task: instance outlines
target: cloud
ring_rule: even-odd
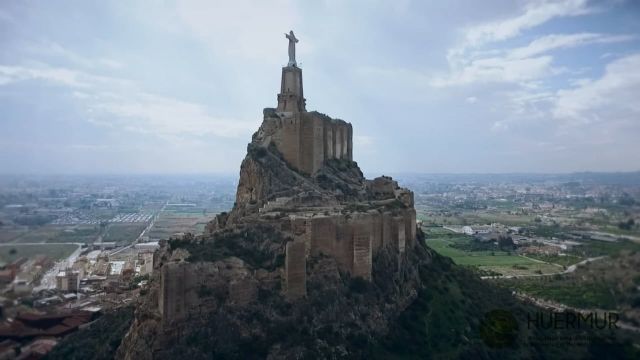
[[[620,42],[632,40],[636,37],[629,35],[610,35],[594,33],[579,33],[577,34],[553,34],[544,36],[532,41],[526,46],[510,49],[492,49],[473,53],[469,56],[457,58],[451,65],[450,71],[433,79],[430,83],[436,87],[466,85],[474,83],[500,82],[509,83],[521,83],[556,75],[566,70],[553,66],[553,56],[547,54],[554,50],[588,45]]]
[[[437,87],[464,85],[480,82],[501,82],[518,83],[526,81],[538,79],[553,74],[555,70],[551,66],[553,58],[549,55],[529,58],[519,59],[512,59],[505,57],[494,57],[472,60],[469,64],[446,75],[433,78],[430,82],[432,86]]]
[[[98,58],[89,58],[72,51],[56,42],[50,41],[41,41],[26,47],[25,50],[36,55],[43,55],[47,57],[55,57],[63,59],[70,65],[74,65],[89,69],[96,68],[105,68],[115,70],[121,69],[125,67],[124,64],[114,59],[104,57]]]
[[[508,52],[507,57],[518,59],[526,58],[546,53],[552,50],[563,48],[568,48],[592,44],[601,44],[628,41],[635,39],[635,37],[630,35],[609,35],[594,33],[579,33],[575,34],[554,34],[541,37],[531,42],[527,46],[513,49]]]
[[[259,59],[277,62],[282,62],[281,54],[272,50],[281,47],[284,42],[284,32],[291,29],[295,30],[301,19],[295,2],[291,0],[262,1],[240,0],[221,2],[213,2],[206,0],[187,0],[177,2],[175,14],[184,27],[209,47],[215,54],[223,54],[231,58],[258,60]],[[304,39],[306,44],[302,51],[308,51],[310,48],[308,39]],[[273,34],[282,34],[279,38]]]
[[[520,83],[543,78],[561,73],[563,69],[552,67],[553,57],[548,53],[554,50],[600,43],[610,43],[633,40],[635,37],[628,35],[610,35],[594,33],[558,34],[545,35],[534,40],[525,46],[511,49],[498,47],[494,44],[519,36],[523,31],[537,27],[555,18],[584,15],[595,12],[595,8],[587,7],[587,0],[566,0],[552,2],[538,1],[525,6],[519,15],[466,28],[463,32],[463,41],[447,51],[447,60],[449,64],[449,71],[434,78],[430,83],[436,87],[466,85],[478,82],[513,83]]]
[[[526,6],[523,13],[512,18],[494,21],[468,28],[465,32],[465,42],[464,47],[476,47],[487,43],[506,40],[521,34],[522,31],[533,28],[555,18],[560,17],[584,15],[595,11],[587,7],[587,0],[565,0],[563,1],[536,1]]]
[[[614,61],[607,65],[603,76],[596,80],[580,82],[578,87],[572,89],[558,90],[552,113],[555,118],[573,124],[583,124],[604,121],[612,121],[637,122],[640,111],[640,104],[637,100],[637,94],[640,94],[640,54],[634,54]]]
[[[214,136],[237,138],[247,136],[257,126],[254,122],[228,118],[219,118],[209,115],[206,108],[202,105],[142,92],[130,94],[125,97],[117,96],[105,96],[98,101],[94,108],[108,114],[107,118],[117,125],[126,127],[126,129],[144,134],[153,134],[169,140],[179,140],[182,136],[203,138]]]
[[[51,68],[49,67],[33,68],[18,66],[6,66],[0,65],[0,84],[8,84],[21,81],[34,79],[47,81],[57,83],[71,87],[78,88],[85,88],[90,86],[86,80],[84,74],[72,70],[61,68]]]
[[[186,137],[199,137],[214,136],[234,138],[247,136],[257,126],[254,122],[228,118],[221,118],[210,115],[206,107],[200,104],[150,93],[140,89],[134,82],[124,79],[96,75],[76,70],[44,66],[36,68],[17,66],[0,66],[0,85],[27,80],[39,80],[68,87],[70,95],[80,100],[91,116],[88,121],[94,124],[157,136],[168,141],[184,141]]]

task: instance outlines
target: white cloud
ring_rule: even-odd
[[[273,51],[284,46],[284,33],[291,29],[295,31],[300,19],[296,3],[291,0],[261,1],[249,0],[241,0],[218,2],[214,2],[206,0],[188,0],[177,2],[176,15],[183,25],[198,38],[206,43],[213,52],[219,54],[223,52],[231,58],[248,59],[254,60],[261,59],[277,62],[282,62],[282,53]],[[299,36],[305,43],[305,47],[300,47],[302,51],[310,51],[310,40]],[[273,36],[281,33],[281,36]]]
[[[115,123],[122,126],[127,126],[129,130],[141,133],[156,135],[166,139],[173,140],[183,136],[198,137],[220,136],[225,137],[245,137],[258,125],[252,122],[228,118],[219,118],[209,115],[206,108],[202,105],[145,93],[139,92],[133,94],[129,94],[125,97],[104,97],[96,104],[95,108],[114,116],[108,116]]]
[[[587,14],[594,11],[587,7],[587,0],[563,0],[561,1],[538,1],[531,3],[525,7],[523,13],[512,18],[495,21],[490,22],[469,28],[465,32],[465,47],[471,46],[476,47],[491,42],[501,41],[509,39],[519,35],[522,31],[536,27],[552,19],[559,17],[574,16]]]
[[[604,75],[599,79],[591,81],[582,80],[577,88],[558,91],[553,112],[553,116],[558,119],[567,121],[571,124],[582,124],[603,121],[614,121],[637,122],[640,111],[640,103],[637,98],[640,93],[640,54],[635,54],[614,61],[607,65]]]
[[[490,82],[521,83],[541,79],[564,72],[562,68],[553,66],[553,57],[547,53],[554,50],[600,43],[612,43],[632,40],[636,37],[628,35],[611,35],[592,33],[580,33],[576,34],[554,34],[543,36],[522,47],[510,49],[492,49],[473,53],[467,56],[461,56],[451,63],[450,71],[433,79],[430,84],[437,87],[472,84],[478,82]]]
[[[552,2],[544,1],[536,1],[525,6],[519,15],[470,27],[463,31],[463,41],[448,50],[447,57],[450,68],[448,72],[435,77],[430,83],[435,87],[466,85],[478,82],[502,82],[519,84],[540,79],[561,73],[564,69],[552,67],[553,57],[547,53],[557,49],[574,47],[597,43],[609,43],[633,40],[634,36],[624,35],[610,35],[594,33],[560,34],[552,34],[539,37],[523,47],[508,49],[493,46],[493,44],[517,37],[524,31],[541,25],[555,18],[588,14],[594,12],[594,8],[587,7],[587,0],[565,0]]]
[[[16,66],[8,66],[0,65],[0,79],[4,79],[0,83],[5,84],[26,80],[35,79],[48,81],[65,85],[70,87],[79,88],[85,88],[90,86],[84,74],[72,70],[61,68],[55,68],[47,67],[35,68]]]
[[[431,85],[437,87],[461,85],[466,85],[479,82],[505,82],[518,83],[538,79],[552,74],[555,70],[551,67],[552,61],[552,56],[540,56],[538,57],[519,59],[511,59],[504,57],[495,57],[472,60],[469,64],[448,74],[439,76],[431,80]]]
[[[541,37],[531,42],[528,46],[513,49],[508,52],[507,57],[519,59],[540,55],[556,49],[574,47],[591,44],[602,43],[613,43],[633,40],[636,37],[628,35],[609,35],[594,33],[579,33],[575,34],[552,34]]]
[[[101,67],[115,70],[125,68],[124,64],[114,59],[105,57],[97,58],[89,58],[72,51],[56,42],[48,41],[41,41],[26,47],[27,51],[34,54],[61,58],[74,65],[77,65],[88,69]]]
[[[65,86],[70,89],[70,95],[80,100],[92,116],[89,121],[97,125],[124,129],[141,133],[154,135],[169,141],[182,141],[186,137],[218,136],[223,137],[245,137],[257,126],[254,122],[211,116],[203,105],[169,97],[152,94],[139,89],[133,82],[123,79],[95,75],[79,71],[61,68],[45,67],[34,68],[18,66],[0,66],[0,85],[27,80],[40,80]]]

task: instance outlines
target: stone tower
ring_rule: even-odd
[[[292,66],[287,66],[282,68],[281,90],[278,96],[278,105],[276,111],[284,113],[293,113],[306,111],[306,101],[303,94],[302,70],[294,65]]]

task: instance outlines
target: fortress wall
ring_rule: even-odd
[[[404,217],[399,216],[393,218],[393,228],[394,244],[400,253],[404,253],[405,249],[406,241],[405,224]]]
[[[324,130],[326,121],[320,118],[313,118],[313,145],[312,153],[313,151],[312,168],[312,174],[319,170],[323,166],[325,159],[325,134]]]
[[[353,257],[352,276],[359,276],[367,280],[371,280],[372,264],[371,230],[371,217],[365,217],[367,218],[360,219],[353,224]]]
[[[300,167],[300,124],[299,114],[295,114],[282,120],[282,126],[280,132],[280,136],[274,137],[274,141],[278,149],[282,154],[285,160],[292,166],[296,168]]]
[[[162,316],[163,324],[170,324],[173,322],[184,318],[184,283],[181,281],[183,277],[183,269],[179,267],[179,264],[169,263],[161,268],[160,293],[158,303],[159,307],[159,311]]]
[[[314,121],[310,116],[300,115],[300,119],[301,123],[300,128],[299,144],[300,154],[300,159],[298,169],[303,172],[309,174],[313,174],[314,154],[315,147],[314,146]]]
[[[409,209],[405,212],[404,219],[405,225],[406,245],[409,247],[414,247],[416,240],[416,213],[415,209]]]
[[[306,246],[304,242],[294,242],[296,241],[286,243],[285,274],[285,278],[286,294],[289,299],[294,299],[306,296]]]
[[[347,157],[349,160],[353,160],[353,129],[351,124],[347,124]]]
[[[333,127],[331,123],[325,123],[324,125],[325,137],[325,159],[332,159],[334,156],[334,144],[333,139],[334,137],[333,132]]]
[[[348,159],[348,134],[349,130],[345,123],[341,125],[342,131],[342,151],[341,158],[346,159]]]
[[[374,254],[382,247],[383,243],[383,229],[382,214],[376,211],[370,213],[370,222],[371,234],[372,238],[371,241],[372,253]]]
[[[335,251],[334,248],[334,243],[336,240],[337,233],[336,224],[336,219],[331,217],[320,217],[312,219],[311,238],[311,255],[317,255],[321,253],[327,255],[333,255]]]
[[[336,124],[335,129],[335,151],[334,151],[336,160],[337,159],[341,159],[342,157],[342,143],[343,139],[342,132],[342,127]]]
[[[391,213],[386,212],[382,214],[382,245],[387,246],[393,243],[394,239],[393,232],[393,224],[392,217]]]
[[[181,262],[183,263],[170,263],[166,264],[161,267],[160,291],[159,296],[158,303],[163,325],[169,325],[187,319],[190,313],[198,312],[200,309],[200,299],[197,293],[200,283],[207,274],[199,271],[195,271],[192,264]]]
[[[338,222],[337,227],[337,234],[334,249],[334,255],[338,263],[342,270],[349,271],[353,268],[353,227],[352,223],[343,220]]]

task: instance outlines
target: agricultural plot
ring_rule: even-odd
[[[115,223],[108,226],[102,239],[103,242],[116,242],[118,246],[130,244],[132,242],[137,238],[146,227],[148,225],[145,223]]]
[[[31,258],[38,255],[44,255],[55,260],[59,260],[67,257],[79,247],[72,244],[39,244],[35,245],[15,244],[4,244],[0,246],[0,262],[9,263],[21,257]]]
[[[31,230],[14,238],[11,242],[22,243],[89,243],[94,241],[99,236],[100,230],[99,225],[84,225],[66,226],[47,225]]]
[[[20,236],[26,233],[26,231],[24,230],[11,229],[11,230],[6,229],[2,229],[0,232],[0,243],[12,242],[13,241]]]
[[[168,211],[166,210],[159,214],[152,228],[148,234],[151,239],[167,239],[177,233],[186,233],[201,234],[204,230],[205,224],[215,216],[213,213],[207,213],[200,209],[189,209],[189,211],[184,211],[184,209],[180,209],[180,211]]]
[[[525,275],[548,274],[556,273],[562,271],[562,267],[530,259],[503,251],[465,251],[451,246],[457,243],[461,243],[470,241],[467,236],[453,235],[434,238],[427,238],[426,244],[440,254],[449,257],[458,265],[476,267],[481,270],[496,274],[509,275]]]

